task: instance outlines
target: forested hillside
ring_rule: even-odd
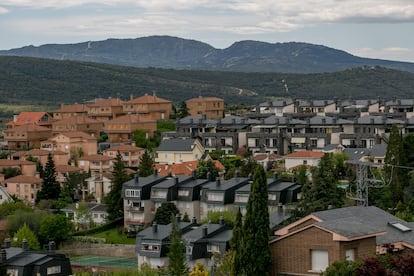
[[[218,96],[224,98],[227,103],[241,103],[252,104],[264,101],[270,97],[290,97],[320,99],[342,99],[351,97],[357,99],[379,97],[389,99],[393,97],[404,98],[413,97],[414,87],[414,74],[410,73],[377,67],[364,67],[332,73],[304,74],[256,73],[160,69],[148,68],[144,69],[86,62],[62,61],[34,58],[0,56],[0,102],[18,104],[42,104],[57,105],[61,103],[83,102],[98,97],[120,97],[127,100],[131,94],[135,96],[155,93],[159,96],[172,100],[177,103],[192,97],[203,96]],[[288,89],[283,85],[287,84]]]

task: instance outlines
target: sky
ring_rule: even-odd
[[[245,40],[254,40],[272,43],[293,42],[303,42],[321,45],[345,51],[354,55],[362,57],[414,62],[414,0],[258,0],[254,1],[240,0],[0,0],[0,51],[31,45],[38,46],[45,44],[62,44],[104,40],[110,38],[135,38],[156,35],[168,35],[205,42],[218,49],[223,49],[238,41]]]

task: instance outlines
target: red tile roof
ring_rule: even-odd
[[[81,138],[85,139],[96,140],[96,137],[90,135],[84,132],[80,131],[68,131],[66,132],[61,132],[54,137],[61,135],[65,136],[69,138]]]
[[[189,103],[196,102],[194,103],[200,102],[217,101],[225,102],[224,101],[224,100],[220,98],[216,97],[196,97],[198,98],[194,98],[186,100],[186,102],[191,102]]]
[[[12,129],[8,129],[4,130],[5,133],[24,132],[49,132],[53,131],[49,128],[44,127],[34,124],[25,124],[27,125],[22,125],[13,127]]]
[[[324,156],[324,154],[323,152],[313,151],[297,151],[290,154],[284,156],[284,158],[320,158]]]
[[[52,123],[53,125],[72,124],[89,124],[98,123],[103,124],[103,123],[93,119],[87,117],[79,116],[72,116],[67,118],[66,118],[56,121]]]
[[[0,159],[0,166],[12,166],[29,165],[35,165],[35,163],[30,161],[22,160],[16,160]]]
[[[122,105],[124,102],[118,98],[109,98],[107,99],[96,99],[94,103],[87,104],[87,107],[93,107],[110,106],[122,106]]]
[[[172,103],[172,101],[158,97],[154,95],[150,95],[144,94],[146,95],[133,99],[132,99],[125,103],[127,104],[132,104],[136,103],[141,104],[162,103]]]
[[[44,181],[40,178],[34,176],[30,176],[20,175],[18,176],[12,177],[5,180],[5,182],[10,183],[37,183],[39,184],[43,182]]]
[[[19,126],[29,124],[40,124],[38,125],[45,124],[50,124],[50,121],[42,122],[40,122],[41,118],[45,115],[47,115],[47,112],[21,112],[17,117],[16,121],[11,121],[6,124],[6,125],[11,126]]]
[[[75,104],[71,105],[67,105],[67,106],[62,105],[61,108],[53,111],[55,113],[86,113],[87,111],[87,109],[86,105],[82,104]]]
[[[196,170],[198,165],[198,161],[197,160],[195,161],[191,161],[185,162],[178,164],[173,164],[169,165],[165,164],[156,164],[155,167],[158,171],[158,174],[164,176],[168,175],[170,173],[173,175],[186,175],[190,176],[192,175],[192,171]],[[217,160],[213,160],[217,168],[221,171],[225,169],[223,165]]]

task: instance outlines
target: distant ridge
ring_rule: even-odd
[[[143,68],[151,67],[169,69],[210,70],[244,72],[310,73],[334,72],[363,66],[379,66],[397,70],[414,72],[414,63],[364,58],[355,56],[343,51],[324,46],[298,42],[276,43],[269,43],[249,40],[237,42],[225,49],[217,49],[208,44],[199,41],[167,36],[149,36],[133,39],[109,39],[102,41],[90,41],[74,44],[48,44],[37,47],[33,46],[28,46],[20,48],[0,51],[0,55],[34,57],[62,60],[85,61]]]

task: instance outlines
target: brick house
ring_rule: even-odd
[[[155,94],[151,95],[145,94],[145,95],[134,99],[131,95],[130,101],[124,102],[123,106],[123,110],[125,114],[135,114],[139,115],[143,118],[154,120],[164,120],[169,119],[170,115],[172,111],[172,101],[158,97]]]
[[[139,165],[140,159],[143,154],[144,154],[145,150],[145,149],[131,145],[121,145],[117,146],[114,146],[104,151],[103,150],[103,155],[112,157],[116,157],[118,151],[120,152],[122,159],[123,162],[126,167],[138,167]]]
[[[121,116],[106,122],[105,121],[104,131],[108,134],[108,138],[110,142],[114,143],[127,142],[131,141],[132,136],[135,130],[139,129],[143,130],[147,133],[147,137],[149,138],[153,137],[154,133],[156,130],[156,121],[152,119],[147,119],[139,115],[135,114],[130,114]]]
[[[5,168],[16,168],[20,170],[22,175],[31,176],[35,176],[36,172],[37,174],[36,167],[36,163],[34,162],[23,160],[16,160],[0,159],[0,173]]]
[[[52,116],[49,113],[40,111],[41,112],[21,112],[18,116],[14,116],[13,120],[9,122],[6,124],[7,128],[11,128],[24,125],[33,124],[40,126],[46,127],[50,128],[53,120]]]
[[[73,116],[56,121],[52,123],[52,127],[53,133],[59,133],[69,131],[79,131],[87,133],[96,137],[98,137],[103,129],[103,122],[98,121],[93,119],[81,116]]]
[[[79,167],[83,169],[86,173],[90,171],[92,176],[96,175],[97,174],[103,174],[103,172],[108,172],[112,171],[113,164],[112,161],[116,158],[97,154],[93,154],[95,155],[90,155],[79,158]]]
[[[65,106],[64,104],[61,104],[61,107],[58,109],[53,111],[53,119],[56,120],[60,120],[73,117],[76,116],[82,117],[86,117],[87,115],[87,109],[86,105],[82,104],[74,104]]]
[[[53,136],[52,135],[52,129],[48,128],[34,124],[27,124],[16,126],[10,129],[3,130],[4,139],[7,143],[8,149],[13,150],[25,149],[32,148],[39,148],[42,142]]]
[[[49,154],[53,154],[52,155],[55,165],[64,165],[68,163],[69,158],[68,154],[62,151],[56,150],[51,151],[40,149],[31,149],[33,150],[25,151],[19,151],[12,154],[9,158],[12,160],[26,160],[30,157],[35,158],[40,162],[40,164],[44,165],[47,163],[48,157]]]
[[[76,150],[77,151],[81,150],[84,155],[91,155],[97,153],[97,141],[96,137],[94,137],[84,132],[76,131],[72,131],[68,132],[64,132],[60,133],[44,142],[42,142],[41,148],[45,150],[57,150],[65,152],[70,155],[72,151]]]
[[[196,117],[200,119],[202,118],[209,119],[219,119],[224,117],[224,100],[220,98],[214,97],[203,97],[199,97],[190,99],[185,101],[186,105],[191,116]]]
[[[334,209],[313,213],[276,231],[276,238],[270,241],[273,263],[271,275],[318,275],[335,261],[346,259],[353,260],[374,254],[376,252],[381,252],[384,245],[391,244],[400,249],[407,248],[413,248],[413,239],[414,235],[411,229],[412,225],[374,206],[365,207],[359,206]]]
[[[95,99],[94,103],[87,104],[87,113],[88,117],[98,121],[106,121],[111,120],[119,116],[123,115],[123,108],[122,110],[123,102],[118,98],[109,98],[107,99]]]
[[[37,176],[32,176],[21,175],[12,177],[5,180],[4,184],[7,190],[10,195],[15,195],[19,199],[20,199],[27,204],[34,204],[36,199],[37,191],[41,189],[41,185],[43,180]]]

